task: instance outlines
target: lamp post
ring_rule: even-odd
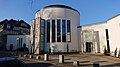
[[[19,37],[17,37],[17,47],[16,52],[18,55],[18,49],[19,41]]]

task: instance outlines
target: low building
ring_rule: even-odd
[[[12,20],[14,19],[8,20],[6,19],[0,22],[0,50],[6,49],[5,46],[6,48],[7,36],[8,35],[29,35],[30,33],[30,25],[24,21],[22,20]]]
[[[7,45],[6,46],[7,50],[15,50],[27,47],[30,51],[30,39],[29,35],[7,35]]]
[[[78,26],[78,29],[82,31],[79,32],[82,33],[78,35],[82,37],[79,38],[81,38],[81,42],[78,44],[81,44],[81,50],[82,52],[97,53],[104,53],[104,50],[105,48],[110,49],[108,43],[107,45],[108,33],[107,35],[108,31],[107,22],[99,22],[101,23],[90,24],[82,26]]]
[[[115,55],[115,52],[117,56],[120,55],[120,44],[119,46],[120,42],[120,14],[119,14],[115,16],[114,16],[106,21],[106,22],[97,23],[93,24],[90,24],[82,26],[78,26],[79,34],[78,36],[80,36],[81,41],[78,43],[81,44],[81,50],[82,52],[97,53],[104,53],[105,51],[105,50],[112,55]]]

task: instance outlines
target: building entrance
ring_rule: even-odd
[[[86,52],[92,52],[92,42],[86,42]]]

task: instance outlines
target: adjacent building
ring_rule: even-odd
[[[120,56],[120,44],[119,46],[120,42],[120,14],[119,14],[115,16],[114,16],[106,21],[107,22],[103,22],[92,24],[90,24],[82,26],[78,26],[78,27],[80,34],[77,36],[80,36],[81,40],[79,43],[81,45],[80,48],[81,46],[81,50],[82,52],[97,53],[104,53],[106,48],[107,52],[111,54],[111,55],[115,55],[115,51],[118,57],[119,54]]]
[[[30,43],[30,36],[28,35],[7,35],[7,40],[6,49],[8,50],[12,50],[10,51],[15,50],[16,50],[24,48],[26,48],[30,50],[31,49],[30,46],[31,48]]]
[[[109,50],[110,51],[109,45],[107,41],[108,39],[108,31],[107,22],[99,22],[101,23],[90,24],[82,26],[78,26],[78,30],[79,29],[81,34],[77,35],[80,36],[81,40],[81,42],[79,43],[81,46],[81,51],[87,53],[85,52],[94,53],[104,53],[104,50],[105,48]]]
[[[30,33],[30,25],[24,21],[22,20],[12,20],[14,19],[8,20],[6,19],[0,22],[0,50],[6,49],[7,39],[7,35],[29,35]]]

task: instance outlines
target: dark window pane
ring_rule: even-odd
[[[21,40],[19,37],[18,43],[19,41],[18,48],[20,48],[20,44]]]
[[[61,22],[59,18],[57,21],[57,42],[61,42],[61,26],[60,22]]]
[[[21,43],[20,48],[22,48],[22,38],[19,39],[21,39]]]
[[[67,20],[67,32],[70,32],[70,20]]]
[[[62,42],[66,42],[66,20],[62,20]]]
[[[106,33],[106,37],[107,43],[107,49],[109,53],[110,51],[109,40],[109,34],[108,29],[105,29]]]
[[[44,32],[44,27],[39,28],[41,29],[41,34],[44,34],[45,30]]]
[[[45,27],[45,20],[41,20],[40,25],[41,27]]]
[[[110,51],[110,49],[109,40],[107,40],[107,49],[109,53]]]
[[[44,35],[41,35],[41,42],[44,42]]]
[[[71,40],[71,33],[70,28],[71,30],[70,25],[70,20],[67,20],[67,41],[70,42]]]
[[[104,29],[106,30],[106,38],[109,39],[108,33],[108,29]]]
[[[55,20],[52,20],[52,42],[55,42]]]
[[[41,42],[42,42],[46,41],[44,40],[45,36],[44,37],[45,31],[45,20],[41,20],[40,25],[40,30]]]
[[[47,20],[47,42],[50,42],[50,20]]]

